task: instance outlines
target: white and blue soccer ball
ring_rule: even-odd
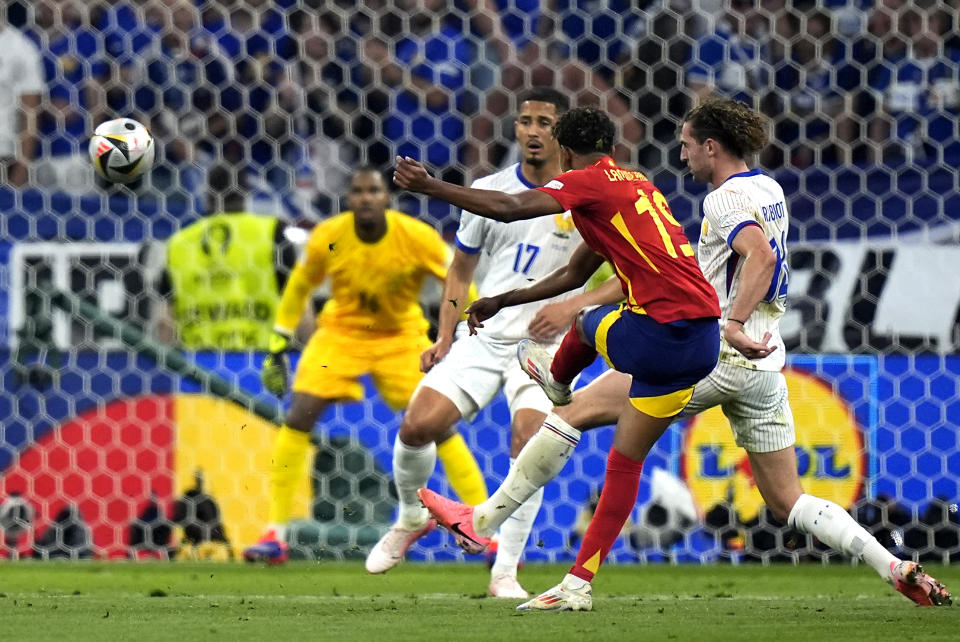
[[[111,183],[131,183],[153,167],[155,155],[155,142],[147,128],[137,121],[129,118],[118,118],[101,123],[95,130],[89,144],[89,153],[91,161],[97,174]]]

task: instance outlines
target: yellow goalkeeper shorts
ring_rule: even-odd
[[[366,333],[353,330],[321,326],[311,337],[301,356],[294,380],[293,391],[328,399],[360,401],[364,398],[364,392],[360,377],[370,374],[380,394],[393,409],[405,408],[423,375],[419,369],[420,356],[431,344],[424,333]]]

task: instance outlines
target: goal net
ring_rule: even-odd
[[[2,101],[0,221],[0,557],[230,557],[255,540],[265,523],[272,439],[285,403],[263,392],[258,376],[264,347],[254,341],[237,351],[188,344],[170,311],[167,240],[207,214],[212,175],[228,166],[228,183],[215,189],[242,196],[244,210],[288,222],[287,240],[296,246],[311,226],[347,207],[342,199],[352,170],[367,164],[388,172],[397,154],[420,158],[440,177],[463,184],[517,160],[512,124],[517,94],[534,85],[554,85],[578,106],[597,105],[611,114],[618,128],[617,160],[648,172],[693,240],[699,237],[700,203],[708,188],[693,183],[679,159],[677,128],[688,107],[710,92],[740,98],[768,114],[773,141],[756,162],[785,186],[790,214],[789,310],[782,326],[790,355],[786,372],[796,424],[799,473],[807,491],[845,506],[889,548],[906,557],[947,562],[960,555],[957,509],[960,475],[960,335],[959,165],[960,33],[956,3],[795,0],[758,3],[718,0],[488,0],[68,1],[7,2],[10,46],[0,53],[9,98]],[[776,523],[762,505],[747,462],[720,411],[671,425],[645,464],[638,506],[611,555],[615,561],[805,560],[829,557],[823,546]],[[317,424],[311,477],[296,492],[297,521],[289,536],[296,557],[360,558],[393,520],[396,498],[390,483],[391,449],[400,421],[367,382],[364,402],[333,407]],[[600,491],[612,429],[590,431],[560,477],[550,484],[526,552],[527,561],[570,559]],[[85,146],[96,123],[123,115],[144,122],[157,141],[156,167],[129,187],[97,182]],[[493,489],[509,469],[509,412],[502,397],[460,428]],[[427,221],[452,241],[459,212],[440,202],[396,192],[393,206]],[[460,559],[451,539],[438,531],[416,544],[416,559]],[[446,495],[452,492],[439,469],[429,484]],[[436,311],[439,290],[423,293],[425,308]]]

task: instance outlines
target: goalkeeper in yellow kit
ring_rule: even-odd
[[[291,518],[294,491],[306,473],[311,446],[309,436],[323,411],[332,403],[362,400],[364,391],[359,377],[369,373],[384,400],[394,409],[404,409],[422,376],[419,355],[432,346],[426,335],[428,325],[418,301],[423,279],[430,275],[444,281],[452,251],[432,227],[398,211],[388,209],[389,195],[382,173],[369,167],[354,172],[348,195],[349,210],[314,227],[302,257],[291,274],[280,301],[269,353],[263,363],[262,378],[265,388],[281,397],[287,392],[288,366],[286,351],[310,293],[329,276],[333,293],[318,318],[317,328],[303,352],[294,378],[292,404],[276,437],[272,461],[268,526],[261,540],[244,551],[245,560],[281,563],[287,559],[286,524]],[[487,499],[484,478],[460,434],[454,433],[438,445],[438,454],[453,488],[463,501],[473,505]]]

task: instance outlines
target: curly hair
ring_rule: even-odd
[[[568,148],[579,154],[584,155],[598,153],[606,154],[610,152],[613,146],[615,134],[615,125],[603,111],[590,107],[572,109],[561,116],[554,126],[554,136],[560,145]]]
[[[686,116],[683,122],[690,123],[692,136],[700,145],[709,138],[716,140],[729,152],[739,158],[759,152],[768,144],[767,118],[742,102],[724,98],[711,98],[692,109]]]

